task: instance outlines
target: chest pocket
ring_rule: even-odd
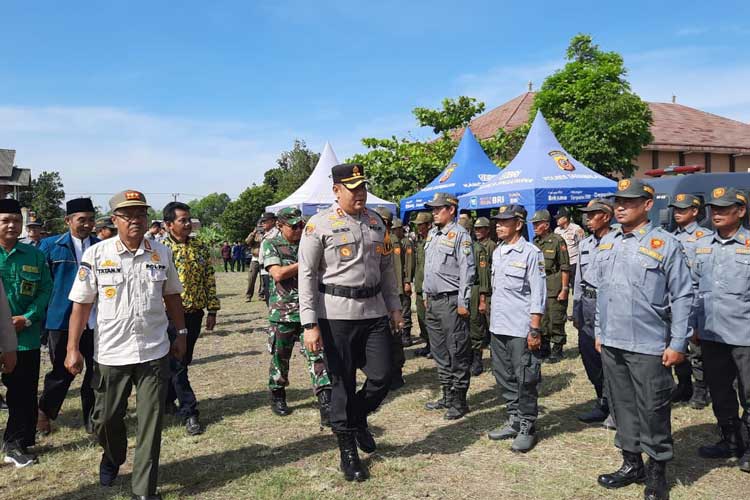
[[[613,261],[611,250],[601,250],[596,256],[595,262],[596,279],[599,287],[606,288],[609,282],[609,278],[611,274],[611,268]]]
[[[124,278],[122,274],[118,273],[109,273],[98,276],[98,292],[99,298],[97,306],[97,315],[104,320],[111,320],[118,317],[118,311],[122,310],[127,314],[126,300],[124,286]]]
[[[162,306],[163,300],[163,288],[167,278],[167,269],[152,268],[147,270],[146,268],[148,300],[148,306],[152,308],[158,308]]]
[[[444,266],[439,272],[451,275],[458,275],[458,267],[456,263],[455,247],[454,244],[445,244],[441,241],[438,245],[439,256],[441,257],[441,261]]]
[[[333,239],[335,249],[337,256],[340,261],[348,261],[354,259],[356,256],[356,241],[351,233],[337,233],[339,234],[334,234]],[[380,245],[383,249],[384,248],[381,240]]]
[[[651,304],[661,304],[665,302],[666,284],[666,278],[659,264],[656,260],[646,256],[638,256],[636,262],[640,265],[639,276],[639,282],[643,293]]]
[[[18,285],[18,292],[20,296],[26,299],[32,299],[35,295],[38,289],[39,283],[41,276],[39,273],[34,273],[26,271],[22,271],[20,274],[20,278]]]
[[[525,283],[526,270],[525,266],[524,268],[509,265],[504,268],[505,277],[504,282],[504,288],[515,291],[522,291]]]
[[[742,254],[735,254],[735,264],[733,272],[730,276],[727,276],[728,286],[728,292],[732,294],[746,295],[750,295],[750,255]]]

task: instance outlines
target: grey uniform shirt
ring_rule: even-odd
[[[458,306],[470,308],[471,287],[475,280],[476,271],[473,250],[473,244],[469,233],[461,226],[452,222],[441,228],[435,227],[430,230],[425,242],[425,258],[423,292],[428,295],[458,291]]]
[[[685,352],[689,334],[688,329],[693,298],[693,285],[685,254],[681,244],[674,236],[661,228],[648,225],[625,235],[619,227],[602,238],[594,263],[594,269],[597,291],[595,334],[603,345],[643,354],[661,355],[668,346],[681,353]]]
[[[592,268],[592,264],[598,251],[600,240],[593,234],[592,234],[579,243],[579,249],[578,263],[575,276],[573,294],[573,317],[579,325],[583,325],[583,315],[581,298],[584,287],[596,289],[596,284],[595,273],[591,272]]]
[[[700,339],[738,346],[750,346],[750,231],[741,227],[733,238],[726,241],[722,240],[717,233],[699,239],[696,246],[695,272],[698,282],[698,332]]]
[[[383,221],[377,213],[365,209],[359,216],[352,216],[343,211],[335,202],[332,206],[313,216],[306,226],[299,246],[299,291],[300,319],[302,324],[317,323],[318,318],[351,320],[379,318],[391,311],[402,310],[396,284],[391,255],[392,249]],[[380,285],[381,292],[372,297],[359,299],[336,296],[319,292],[319,284],[371,288]]]
[[[527,337],[530,327],[530,314],[544,314],[547,296],[544,258],[540,249],[522,237],[512,245],[501,243],[495,250],[492,256],[492,294],[490,330],[493,334],[517,337]]]
[[[698,295],[697,290],[697,278],[695,274],[695,261],[697,240],[706,236],[714,234],[711,230],[698,225],[695,221],[682,228],[678,227],[673,233],[683,246],[686,255],[693,279],[694,290],[693,315],[690,322],[691,330],[690,334],[692,337],[692,331],[701,320],[697,317],[701,314],[697,304]]]

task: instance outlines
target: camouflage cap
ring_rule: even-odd
[[[579,209],[581,212],[588,213],[598,211],[609,213],[611,216],[614,212],[613,204],[610,201],[603,198],[594,198],[588,202],[587,206]]]
[[[527,212],[524,206],[516,204],[509,205],[504,205],[499,207],[498,213],[491,217],[496,220],[502,220],[516,218],[520,219],[525,221],[527,216]]]
[[[100,230],[104,228],[115,229],[116,229],[116,227],[113,222],[112,223],[111,217],[101,217],[96,220],[95,227],[96,230]]]
[[[431,224],[433,221],[433,217],[431,213],[427,212],[419,212],[414,220],[415,225],[416,224]]]
[[[700,208],[702,204],[701,199],[697,196],[690,194],[680,193],[676,194],[669,205],[669,207],[680,208],[687,208],[691,207]]]
[[[725,207],[736,204],[741,205],[747,205],[747,195],[741,191],[731,187],[718,187],[712,190],[710,201],[706,202],[707,205]]]
[[[652,186],[638,179],[633,178],[631,179],[621,179],[618,183],[616,192],[614,196],[624,198],[643,198],[652,199],[655,192]]]
[[[491,224],[489,219],[485,217],[478,217],[474,224],[474,228],[487,228],[491,227]]]
[[[394,218],[392,222],[392,226],[391,226],[393,229],[402,228],[404,227],[403,223],[400,218]]]
[[[531,220],[532,223],[541,222],[545,221],[548,222],[552,219],[551,218],[549,211],[545,209],[542,209],[535,212]]]
[[[109,200],[109,204],[112,211],[122,208],[131,207],[147,207],[151,206],[147,202],[144,194],[135,190],[126,190],[116,194]]]
[[[432,208],[447,206],[458,206],[458,199],[453,195],[449,193],[441,192],[435,192],[432,200],[425,203],[425,207]]]
[[[388,208],[380,206],[375,208],[375,212],[376,212],[382,217],[385,222],[389,223],[393,221],[393,214]]]
[[[296,207],[285,207],[277,212],[277,219],[283,224],[291,226],[304,222],[301,211]]]

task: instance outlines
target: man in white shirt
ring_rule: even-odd
[[[561,207],[555,216],[558,226],[554,229],[554,233],[562,237],[566,242],[570,264],[570,278],[569,287],[573,289],[579,253],[579,244],[585,237],[585,232],[581,227],[572,221],[570,214],[567,208]]]

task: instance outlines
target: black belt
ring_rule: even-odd
[[[351,287],[336,285],[331,285],[319,284],[318,290],[322,293],[342,297],[356,299],[361,299],[370,298],[376,296],[381,290],[380,283],[374,287]]]
[[[447,297],[458,295],[458,291],[453,291],[449,292],[445,292],[434,294],[425,294],[428,298],[429,299],[433,300],[438,299],[449,298]]]
[[[582,295],[587,298],[596,299],[597,297],[597,291],[595,288],[591,288],[583,286],[582,287]]]

